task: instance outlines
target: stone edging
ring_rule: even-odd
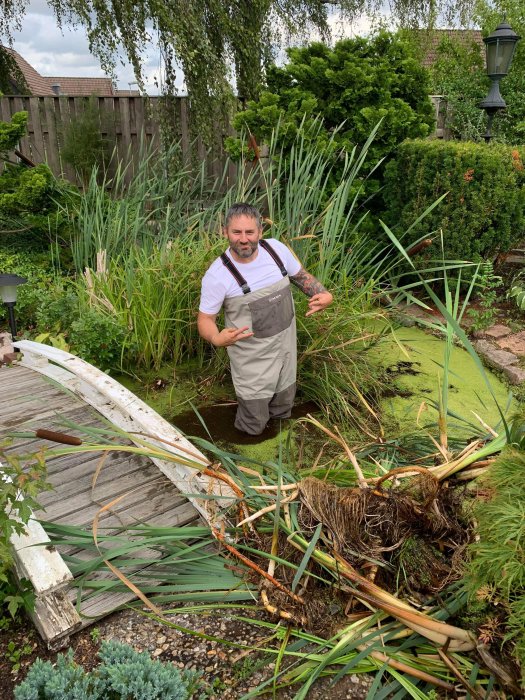
[[[525,369],[517,365],[521,358],[525,358],[525,330],[515,333],[509,328],[502,324],[496,324],[485,330],[471,333],[473,347],[486,365],[503,373],[509,383],[513,385],[519,385],[525,382]],[[400,309],[402,323],[409,326],[416,324],[428,330],[429,322],[439,321],[445,324],[445,319],[436,311],[430,312],[415,304],[411,304]],[[468,333],[468,328],[463,329]]]
[[[510,384],[517,385],[525,382],[525,370],[518,366],[520,357],[525,357],[525,331],[514,333],[506,325],[497,324],[484,331],[478,331],[474,333],[473,347],[487,365],[504,373]]]

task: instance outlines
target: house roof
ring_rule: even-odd
[[[89,96],[93,95],[102,96],[140,96],[140,92],[136,90],[117,90],[114,86],[112,80],[107,77],[78,77],[56,76],[43,76],[22,57],[18,52],[11,48],[4,47],[14,58],[23,76],[32,95],[37,96],[54,96],[58,95],[73,96]]]
[[[8,47],[3,47],[5,51],[6,51],[12,55],[25,79],[27,86],[32,94],[37,95],[53,95],[55,94],[46,79],[42,76],[17,52],[13,49]]]
[[[105,96],[112,96],[116,93],[110,78],[70,77],[58,76],[60,77],[45,77],[45,79],[50,85],[60,85],[59,93],[52,93],[57,94],[73,96],[88,96],[92,95]]]
[[[437,59],[437,51],[439,46],[443,39],[448,38],[451,42],[455,42],[465,47],[467,47],[473,44],[477,44],[484,59],[485,56],[485,47],[481,30],[435,29],[437,30],[418,30],[420,37],[423,54],[423,58],[422,62],[424,66],[429,67],[433,65]]]

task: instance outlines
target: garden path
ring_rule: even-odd
[[[122,495],[123,499],[100,514],[99,527],[106,535],[133,524],[182,525],[199,520],[199,512],[180,492],[175,485],[149,458],[121,451],[108,453],[102,464],[100,452],[82,452],[50,457],[46,460],[49,480],[54,489],[42,493],[38,499],[43,509],[35,514],[35,518],[68,525],[75,525],[91,530],[94,517],[104,505]],[[45,447],[56,446],[35,436],[36,429],[52,430],[80,437],[81,433],[70,424],[107,428],[107,423],[98,412],[53,380],[25,367],[15,365],[0,367],[0,442],[11,432],[24,433],[28,436],[16,438],[4,451],[8,457],[18,454],[33,454]],[[38,568],[33,583],[37,597],[34,622],[44,639],[52,644],[68,634],[92,623],[118,605],[135,598],[134,593],[100,594],[90,598],[85,591],[77,612],[73,604],[79,589],[70,587],[72,575],[52,546],[28,548],[26,540],[17,551],[17,569],[20,576],[32,579],[31,567]],[[158,555],[151,551],[142,551],[141,556],[153,559]],[[80,555],[70,548],[60,554]],[[49,580],[52,569],[56,576],[49,584]],[[45,558],[35,564],[34,556]],[[29,551],[31,560],[29,564],[25,559]],[[45,543],[45,532],[40,531]]]

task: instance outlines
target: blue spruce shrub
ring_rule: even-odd
[[[100,669],[100,676],[105,682],[107,690],[112,694],[108,697],[138,700],[165,700],[169,698],[175,700],[185,700],[188,696],[188,684],[177,669],[172,664],[165,664],[157,660],[152,660],[146,652],[137,652],[130,647],[119,643],[110,641],[102,644],[99,655],[103,663]]]
[[[71,648],[65,655],[59,653],[55,667],[50,662],[37,659],[31,667],[25,680],[15,688],[14,694],[15,700],[189,700],[196,683],[196,675],[188,672],[182,674],[175,666],[151,659],[146,652],[137,652],[127,645],[111,641],[103,641],[99,653],[101,664],[88,674],[74,662]]]

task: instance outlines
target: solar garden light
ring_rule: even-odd
[[[492,122],[496,112],[506,108],[506,104],[500,93],[499,84],[500,80],[508,74],[516,46],[521,37],[516,34],[504,19],[498,26],[493,33],[483,39],[486,46],[486,58],[487,74],[491,81],[491,86],[487,96],[478,106],[487,112],[488,117],[487,130],[484,136],[486,142],[490,143]]]
[[[17,297],[17,287],[22,284],[26,283],[28,279],[12,274],[0,274],[0,295],[8,311],[9,324],[13,341],[17,333],[14,309]]]

